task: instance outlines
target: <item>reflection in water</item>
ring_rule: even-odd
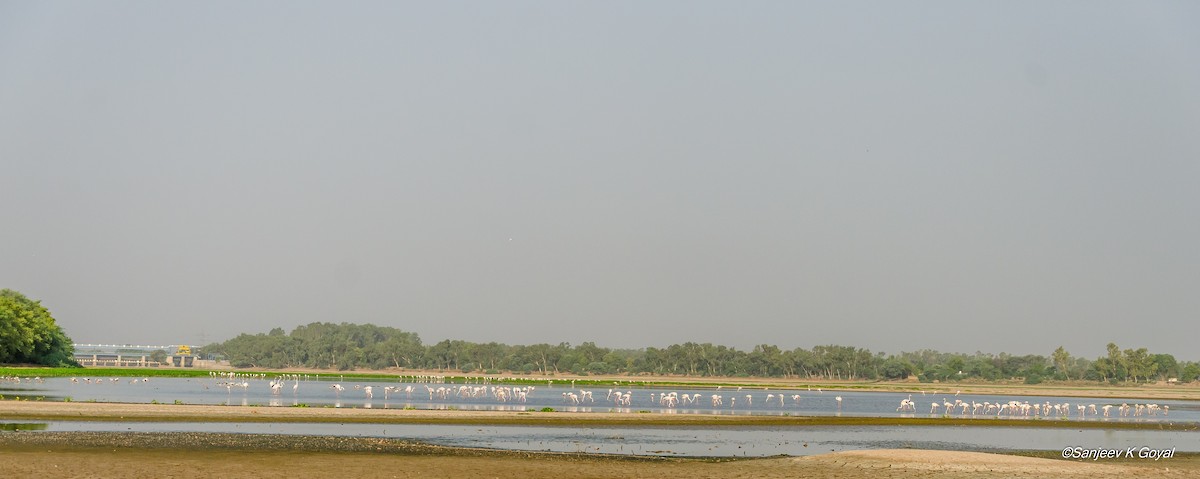
[[[1200,443],[1195,432],[1151,430],[1081,430],[1056,428],[852,426],[711,428],[707,427],[663,427],[649,428],[603,427],[590,428],[568,427],[330,423],[208,423],[50,422],[48,429],[54,431],[216,432],[225,433],[324,435],[406,439],[441,445],[516,450],[671,456],[768,456],[781,454],[796,456],[857,449],[911,448],[967,451],[1058,450],[1068,446],[1092,448],[1124,449],[1129,447],[1176,448],[1180,452],[1200,452]]]
[[[23,431],[46,430],[48,427],[48,423],[0,423],[0,431]]]

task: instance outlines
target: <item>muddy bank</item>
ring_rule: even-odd
[[[433,446],[405,440],[316,436],[216,434],[0,432],[0,450],[4,450],[4,460],[0,462],[0,477],[78,477],[101,478],[148,477],[257,477],[276,478],[381,477],[414,478],[465,477],[555,477],[594,478],[647,477],[732,478],[837,477],[849,479],[919,477],[946,478],[1122,477],[1131,478],[1172,477],[1198,477],[1200,463],[1193,457],[1146,463],[1096,463],[966,452],[909,450],[851,451],[799,458],[784,457],[760,459],[695,459],[517,452]]]

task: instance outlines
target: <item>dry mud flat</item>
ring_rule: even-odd
[[[1200,457],[1190,456],[1158,461],[1073,461],[966,452],[911,450],[851,451],[799,458],[729,459],[722,460],[539,453],[444,447],[403,440],[353,437],[184,433],[4,432],[0,432],[0,478],[47,477],[125,478],[130,477],[235,477],[328,478],[332,477],[463,478],[521,477],[618,478],[674,477],[701,478],[773,478],[816,477],[877,479],[894,477],[965,478],[1114,477],[1131,478],[1200,477]],[[484,422],[518,418],[513,415],[460,411],[392,411],[314,408],[250,408],[240,407],[20,402],[4,401],[0,403],[0,420],[70,419],[138,420],[311,421],[320,418],[341,422],[395,420],[397,412],[404,422],[438,422],[448,417]],[[608,418],[636,428],[636,422],[654,424],[655,413]],[[554,413],[560,424],[586,419]],[[603,421],[606,415],[588,415],[587,421]],[[693,422],[707,421],[700,415]]]
[[[1111,464],[1069,461],[967,452],[912,450],[851,451],[798,458],[718,460],[514,452],[442,447],[390,439],[313,436],[255,435],[225,434],[13,432],[0,434],[0,477],[113,478],[142,477],[175,478],[218,477],[315,478],[345,477],[454,478],[526,477],[615,478],[677,477],[698,478],[904,478],[908,477],[959,478],[1121,477],[1126,478],[1200,477],[1200,469],[1194,460]]]

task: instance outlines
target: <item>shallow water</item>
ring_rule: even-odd
[[[569,387],[560,382],[527,388],[522,402],[509,385],[507,399],[496,392],[505,386],[482,384],[459,385],[355,380],[341,382],[336,376],[285,381],[276,393],[267,378],[149,378],[66,378],[0,383],[0,396],[47,401],[162,403],[290,407],[294,406],[396,409],[533,410],[552,408],[559,411],[731,415],[807,415],[943,417],[945,412],[928,413],[932,402],[1063,404],[1071,404],[1069,419],[1084,421],[1135,422],[1200,422],[1200,401],[1146,401],[1081,398],[913,393],[918,412],[897,412],[898,403],[910,395],[891,392],[834,391],[778,389],[673,389],[621,386],[620,390]],[[440,445],[542,451],[694,456],[744,456],[803,455],[854,449],[905,448],[990,451],[1019,449],[1060,450],[1066,447],[1104,448],[1153,447],[1200,453],[1200,432],[1044,428],[859,426],[779,427],[625,427],[603,428],[373,424],[64,422],[5,423],[0,430],[268,433],[334,435],[411,439]],[[1110,410],[1111,417],[1102,417],[1102,406],[1151,402],[1169,407],[1169,414],[1120,417],[1115,407]],[[1078,415],[1078,404],[1096,404],[1097,414]],[[629,404],[617,403],[617,395],[629,394]],[[965,414],[957,407],[953,416],[972,416],[970,406]],[[672,407],[663,394],[680,400]],[[978,410],[976,417],[996,417],[996,413],[985,414]],[[714,407],[714,395],[722,402]]]
[[[1200,452],[1200,433],[1156,430],[1078,430],[1055,428],[1011,428],[855,426],[709,428],[705,427],[596,428],[501,426],[293,423],[208,423],[86,422],[54,421],[19,425],[20,430],[131,432],[201,432],[289,434],[376,437],[407,439],[440,445],[515,450],[673,456],[738,456],[807,455],[846,450],[905,448],[980,451],[1028,450],[1061,450],[1066,447],[1107,448],[1149,447],[1154,448],[1176,448],[1178,452]]]
[[[1001,395],[956,395],[946,392],[922,394],[914,390],[915,412],[897,412],[897,407],[909,394],[892,392],[824,391],[801,389],[665,389],[622,385],[618,391],[605,388],[571,388],[560,381],[530,388],[523,402],[512,396],[503,401],[495,392],[500,385],[479,384],[461,385],[352,380],[339,382],[337,377],[325,377],[285,381],[275,394],[268,379],[180,378],[76,378],[53,378],[40,381],[0,382],[0,396],[55,401],[143,403],[170,403],[285,407],[297,405],[387,409],[536,410],[549,407],[559,411],[691,414],[754,415],[829,415],[882,417],[945,417],[944,402],[987,403],[1027,402],[1031,404],[1069,404],[1069,414],[1052,414],[1048,417],[1090,421],[1121,422],[1200,422],[1200,401],[1142,400]],[[1116,405],[1152,402],[1167,408],[1157,415],[1120,416]],[[673,407],[661,401],[662,395],[674,393],[679,399]],[[1096,405],[1096,413],[1078,414],[1077,405]],[[988,413],[982,407],[973,414],[977,417],[997,417],[995,409]],[[614,394],[629,394],[629,404],[617,403]],[[957,407],[952,416],[973,416],[970,406],[965,413]],[[1103,406],[1111,404],[1110,417],[1103,417]],[[929,411],[933,402],[940,404],[936,414]],[[591,391],[592,401],[588,401],[582,392]],[[373,398],[366,397],[367,386],[371,387]],[[720,405],[714,406],[714,395],[720,397]],[[694,401],[684,401],[683,396],[696,397]],[[334,384],[344,387],[340,392],[333,388]],[[581,398],[577,404],[568,394]],[[385,391],[386,387],[398,388],[393,392]]]

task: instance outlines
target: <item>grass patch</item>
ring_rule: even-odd
[[[121,368],[70,368],[48,367],[44,368],[26,367],[0,367],[0,376],[40,377],[44,378],[57,377],[193,377],[210,377],[210,371],[206,370],[184,369]]]

